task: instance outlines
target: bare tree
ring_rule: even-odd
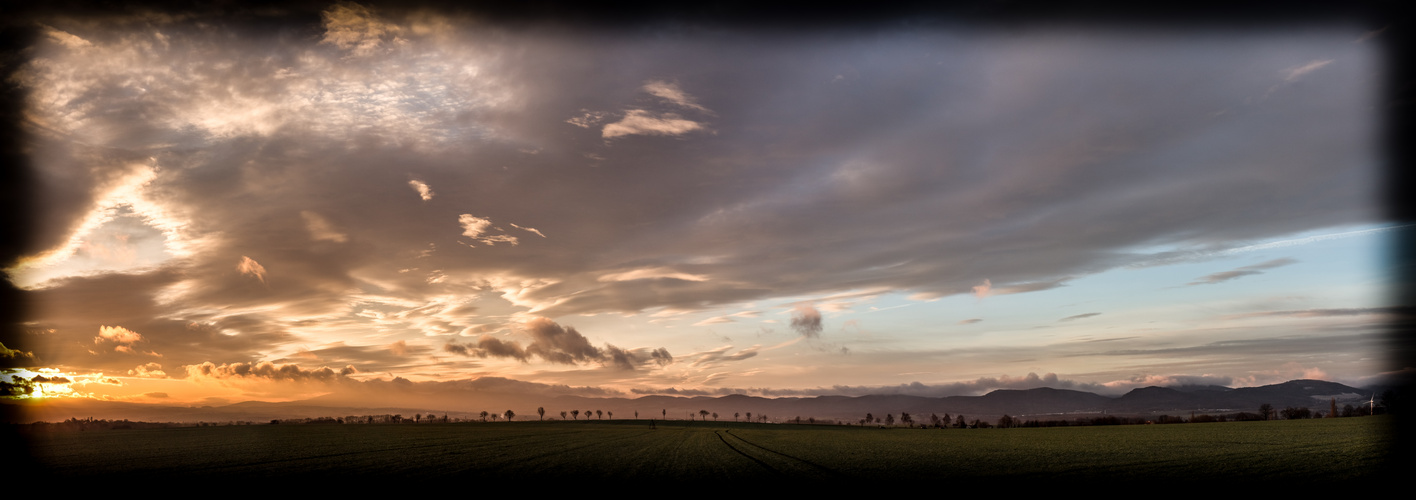
[[[483,422],[485,422],[486,421],[489,414],[489,412],[485,411],[480,411],[480,416]]]
[[[580,410],[572,410],[570,412],[573,418],[574,419],[578,420],[578,415],[580,414]]]
[[[735,421],[737,421],[739,419],[740,415],[740,413],[736,412],[735,411],[734,416]]]
[[[567,412],[565,411],[561,411],[560,414],[562,416],[562,420],[563,419],[567,417]]]
[[[597,414],[597,419],[603,419],[603,412],[600,410],[595,410],[596,416]]]
[[[613,418],[613,411],[606,411],[607,415],[609,416],[612,421]]]
[[[545,411],[544,407],[538,407],[537,411],[540,417],[540,420],[544,420]]]

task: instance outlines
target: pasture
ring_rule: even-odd
[[[549,478],[604,481],[712,481],[772,479],[812,480],[811,484],[869,481],[989,482],[1018,480],[1097,484],[1167,481],[1256,482],[1288,486],[1332,483],[1359,484],[1385,476],[1391,419],[1382,417],[1199,424],[993,429],[918,429],[669,421],[659,421],[653,430],[646,420],[370,425],[266,425],[33,433],[23,438],[35,475],[63,478],[161,479],[166,478],[347,478],[418,480],[528,480]]]

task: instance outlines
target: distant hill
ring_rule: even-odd
[[[742,395],[707,397],[646,396],[632,399],[471,392],[449,404],[447,395],[381,400],[378,406],[360,404],[347,399],[322,398],[288,403],[245,402],[221,406],[186,407],[72,399],[46,401],[41,405],[20,401],[0,402],[5,417],[12,422],[61,421],[70,418],[124,419],[155,422],[238,421],[265,422],[274,419],[400,414],[405,417],[432,414],[454,418],[478,418],[481,409],[498,415],[511,408],[519,420],[538,419],[536,407],[545,407],[547,418],[560,418],[560,412],[573,410],[614,412],[614,419],[640,418],[701,419],[700,411],[716,412],[720,421],[755,419],[765,415],[775,422],[797,417],[831,421],[856,422],[869,413],[879,417],[909,412],[917,422],[926,422],[930,413],[992,420],[1004,415],[1041,419],[1064,419],[1103,414],[1124,416],[1187,415],[1193,412],[1254,412],[1264,403],[1278,409],[1297,406],[1325,412],[1332,398],[1340,405],[1367,403],[1373,392],[1321,380],[1295,380],[1269,386],[1238,388],[1214,386],[1148,387],[1136,389],[1116,398],[1081,391],[1046,388],[1022,390],[997,390],[982,396],[927,397],[902,395],[837,396],[770,398]]]

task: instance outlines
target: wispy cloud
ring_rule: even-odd
[[[1291,258],[1280,258],[1253,265],[1245,266],[1229,271],[1214,273],[1198,278],[1196,281],[1188,283],[1188,286],[1210,284],[1216,284],[1242,277],[1263,274],[1263,271],[1293,264],[1299,262]]]
[[[1330,64],[1335,61],[1332,59],[1323,59],[1319,60],[1314,60],[1302,65],[1291,67],[1284,70],[1284,79],[1287,81],[1293,81],[1300,77]]]
[[[705,112],[709,112],[708,109],[696,103],[694,99],[679,88],[677,84],[656,80],[651,80],[643,86],[643,90],[651,94],[664,99],[676,105],[683,107]]]

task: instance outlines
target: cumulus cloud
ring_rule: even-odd
[[[266,269],[256,261],[246,256],[243,256],[236,267],[237,271],[243,274],[250,275],[258,279],[261,283],[265,283]]]
[[[167,374],[162,369],[161,365],[156,363],[147,363],[145,364],[136,366],[136,367],[128,371],[128,375],[153,378],[167,378]]]
[[[821,314],[815,307],[808,305],[799,305],[792,312],[791,328],[804,338],[818,338],[823,330],[823,322]]]
[[[1245,266],[1229,271],[1213,273],[1200,278],[1188,285],[1216,284],[1246,276],[1262,274],[1264,270],[1276,268],[1296,263],[1297,261],[1291,258],[1280,258],[1253,265]]]
[[[645,110],[632,109],[625,112],[625,116],[616,122],[605,125],[602,131],[602,136],[606,139],[630,135],[651,135],[676,136],[703,129],[700,123],[685,119],[674,113],[655,114]]]
[[[423,201],[431,200],[434,196],[434,193],[429,185],[419,180],[414,179],[409,181],[408,183],[418,194]]]
[[[123,344],[131,344],[137,342],[142,341],[143,337],[138,333],[130,330],[121,326],[100,326],[99,331],[99,336],[94,338],[94,343],[99,343],[103,341],[108,341]]]

